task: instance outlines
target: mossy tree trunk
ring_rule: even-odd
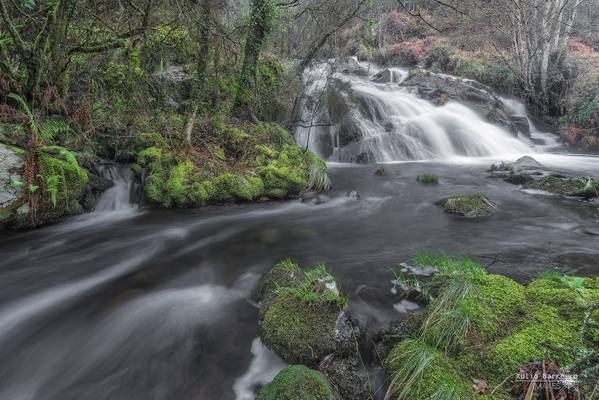
[[[255,119],[251,109],[252,98],[255,90],[257,67],[261,50],[272,28],[272,22],[274,15],[274,6],[271,0],[252,0],[248,34],[247,34],[242,67],[238,82],[237,93],[234,106],[235,112],[241,119]]]

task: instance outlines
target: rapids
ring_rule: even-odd
[[[293,201],[211,207],[197,210],[144,210],[132,204],[131,171],[108,166],[104,174],[116,184],[101,197],[94,212],[30,232],[0,231],[0,399],[15,400],[165,400],[251,400],[257,387],[271,379],[285,364],[259,343],[258,311],[250,296],[260,276],[281,258],[296,258],[303,266],[326,262],[350,297],[351,312],[370,333],[393,319],[403,318],[419,304],[401,302],[390,292],[393,266],[410,258],[417,250],[439,250],[478,257],[491,271],[525,281],[541,271],[557,268],[569,274],[596,275],[599,256],[599,210],[596,203],[521,191],[519,187],[485,176],[489,164],[498,160],[511,161],[526,153],[557,171],[599,177],[599,158],[546,152],[557,144],[550,135],[533,129],[533,138],[547,140],[541,144],[518,140],[481,119],[460,103],[438,108],[390,84],[380,86],[357,79],[351,83],[394,126],[390,133],[382,130],[382,120],[363,120],[364,146],[370,146],[379,161],[385,161],[386,176],[373,176],[377,166],[329,162],[333,188],[327,195],[330,201],[315,205]],[[470,194],[483,192],[499,205],[494,216],[476,221],[454,218],[433,204],[437,200],[452,194]],[[433,187],[416,183],[417,174],[438,174],[441,184]],[[328,130],[312,132],[310,147],[331,136]],[[346,195],[355,189],[361,196],[357,200]],[[513,113],[524,112],[512,103]],[[297,131],[299,142],[306,132]]]

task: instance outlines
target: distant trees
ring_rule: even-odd
[[[75,1],[71,0],[19,1],[0,0],[0,18],[3,24],[0,33],[5,35],[1,44],[4,60],[5,72],[16,74],[24,72],[25,76],[23,80],[26,94],[30,98],[39,95],[40,87],[51,86],[64,93],[68,86],[68,72],[74,56],[78,54],[92,54],[124,46],[130,38],[140,35],[148,28],[149,16],[157,2],[148,0],[142,5],[131,1],[120,4],[116,12],[120,13],[120,18],[114,19],[116,4]],[[83,28],[77,24],[84,22],[89,23],[93,27]],[[128,21],[123,24],[116,23],[120,19]]]

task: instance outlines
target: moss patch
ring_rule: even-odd
[[[150,147],[139,152],[137,159],[138,164],[147,170],[144,188],[147,202],[157,207],[199,207],[209,204],[234,202],[253,201],[265,196],[274,199],[281,199],[297,196],[304,190],[325,190],[329,187],[325,163],[312,153],[304,150],[293,143],[289,132],[274,124],[258,124],[244,131],[236,127],[227,128],[220,122],[216,128],[211,128],[212,138],[220,144],[211,146],[208,153],[189,152],[184,154],[161,147]]]
[[[283,370],[268,384],[262,387],[257,393],[256,400],[335,400],[336,397],[332,388],[323,374],[317,371],[313,370],[301,365],[292,365]]]
[[[542,178],[527,185],[528,188],[546,191],[548,192],[565,196],[584,197],[591,198],[599,196],[599,182],[593,179],[577,178],[563,178],[552,176],[548,176]]]
[[[492,215],[496,210],[496,205],[486,197],[481,195],[461,195],[459,196],[452,196],[437,202],[437,205],[441,206],[448,212],[470,218],[482,217]]]

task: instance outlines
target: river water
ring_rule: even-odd
[[[485,171],[497,157],[476,158],[455,156],[433,161],[406,161],[385,163],[386,176],[374,176],[377,166],[328,163],[333,187],[325,204],[311,205],[298,200],[186,210],[151,210],[138,208],[128,202],[130,176],[126,170],[110,171],[117,184],[103,195],[95,212],[30,232],[0,231],[0,400],[158,399],[251,400],[257,387],[272,378],[285,365],[258,342],[257,309],[250,296],[260,276],[281,258],[294,258],[307,267],[324,261],[341,281],[342,289],[351,296],[350,308],[362,325],[371,330],[407,315],[391,292],[392,268],[421,250],[441,250],[457,255],[468,254],[476,257],[493,271],[524,281],[549,268],[580,275],[597,275],[599,255],[599,210],[597,202],[583,202],[540,193],[530,193],[502,181],[487,178]],[[497,213],[489,218],[471,220],[452,217],[433,204],[447,195],[484,193],[499,204]],[[557,171],[599,177],[599,157],[543,153],[525,144],[537,160]],[[417,174],[438,174],[441,184],[431,187],[416,182]],[[346,196],[353,189],[360,193],[359,200]],[[500,160],[514,161],[518,154]]]

